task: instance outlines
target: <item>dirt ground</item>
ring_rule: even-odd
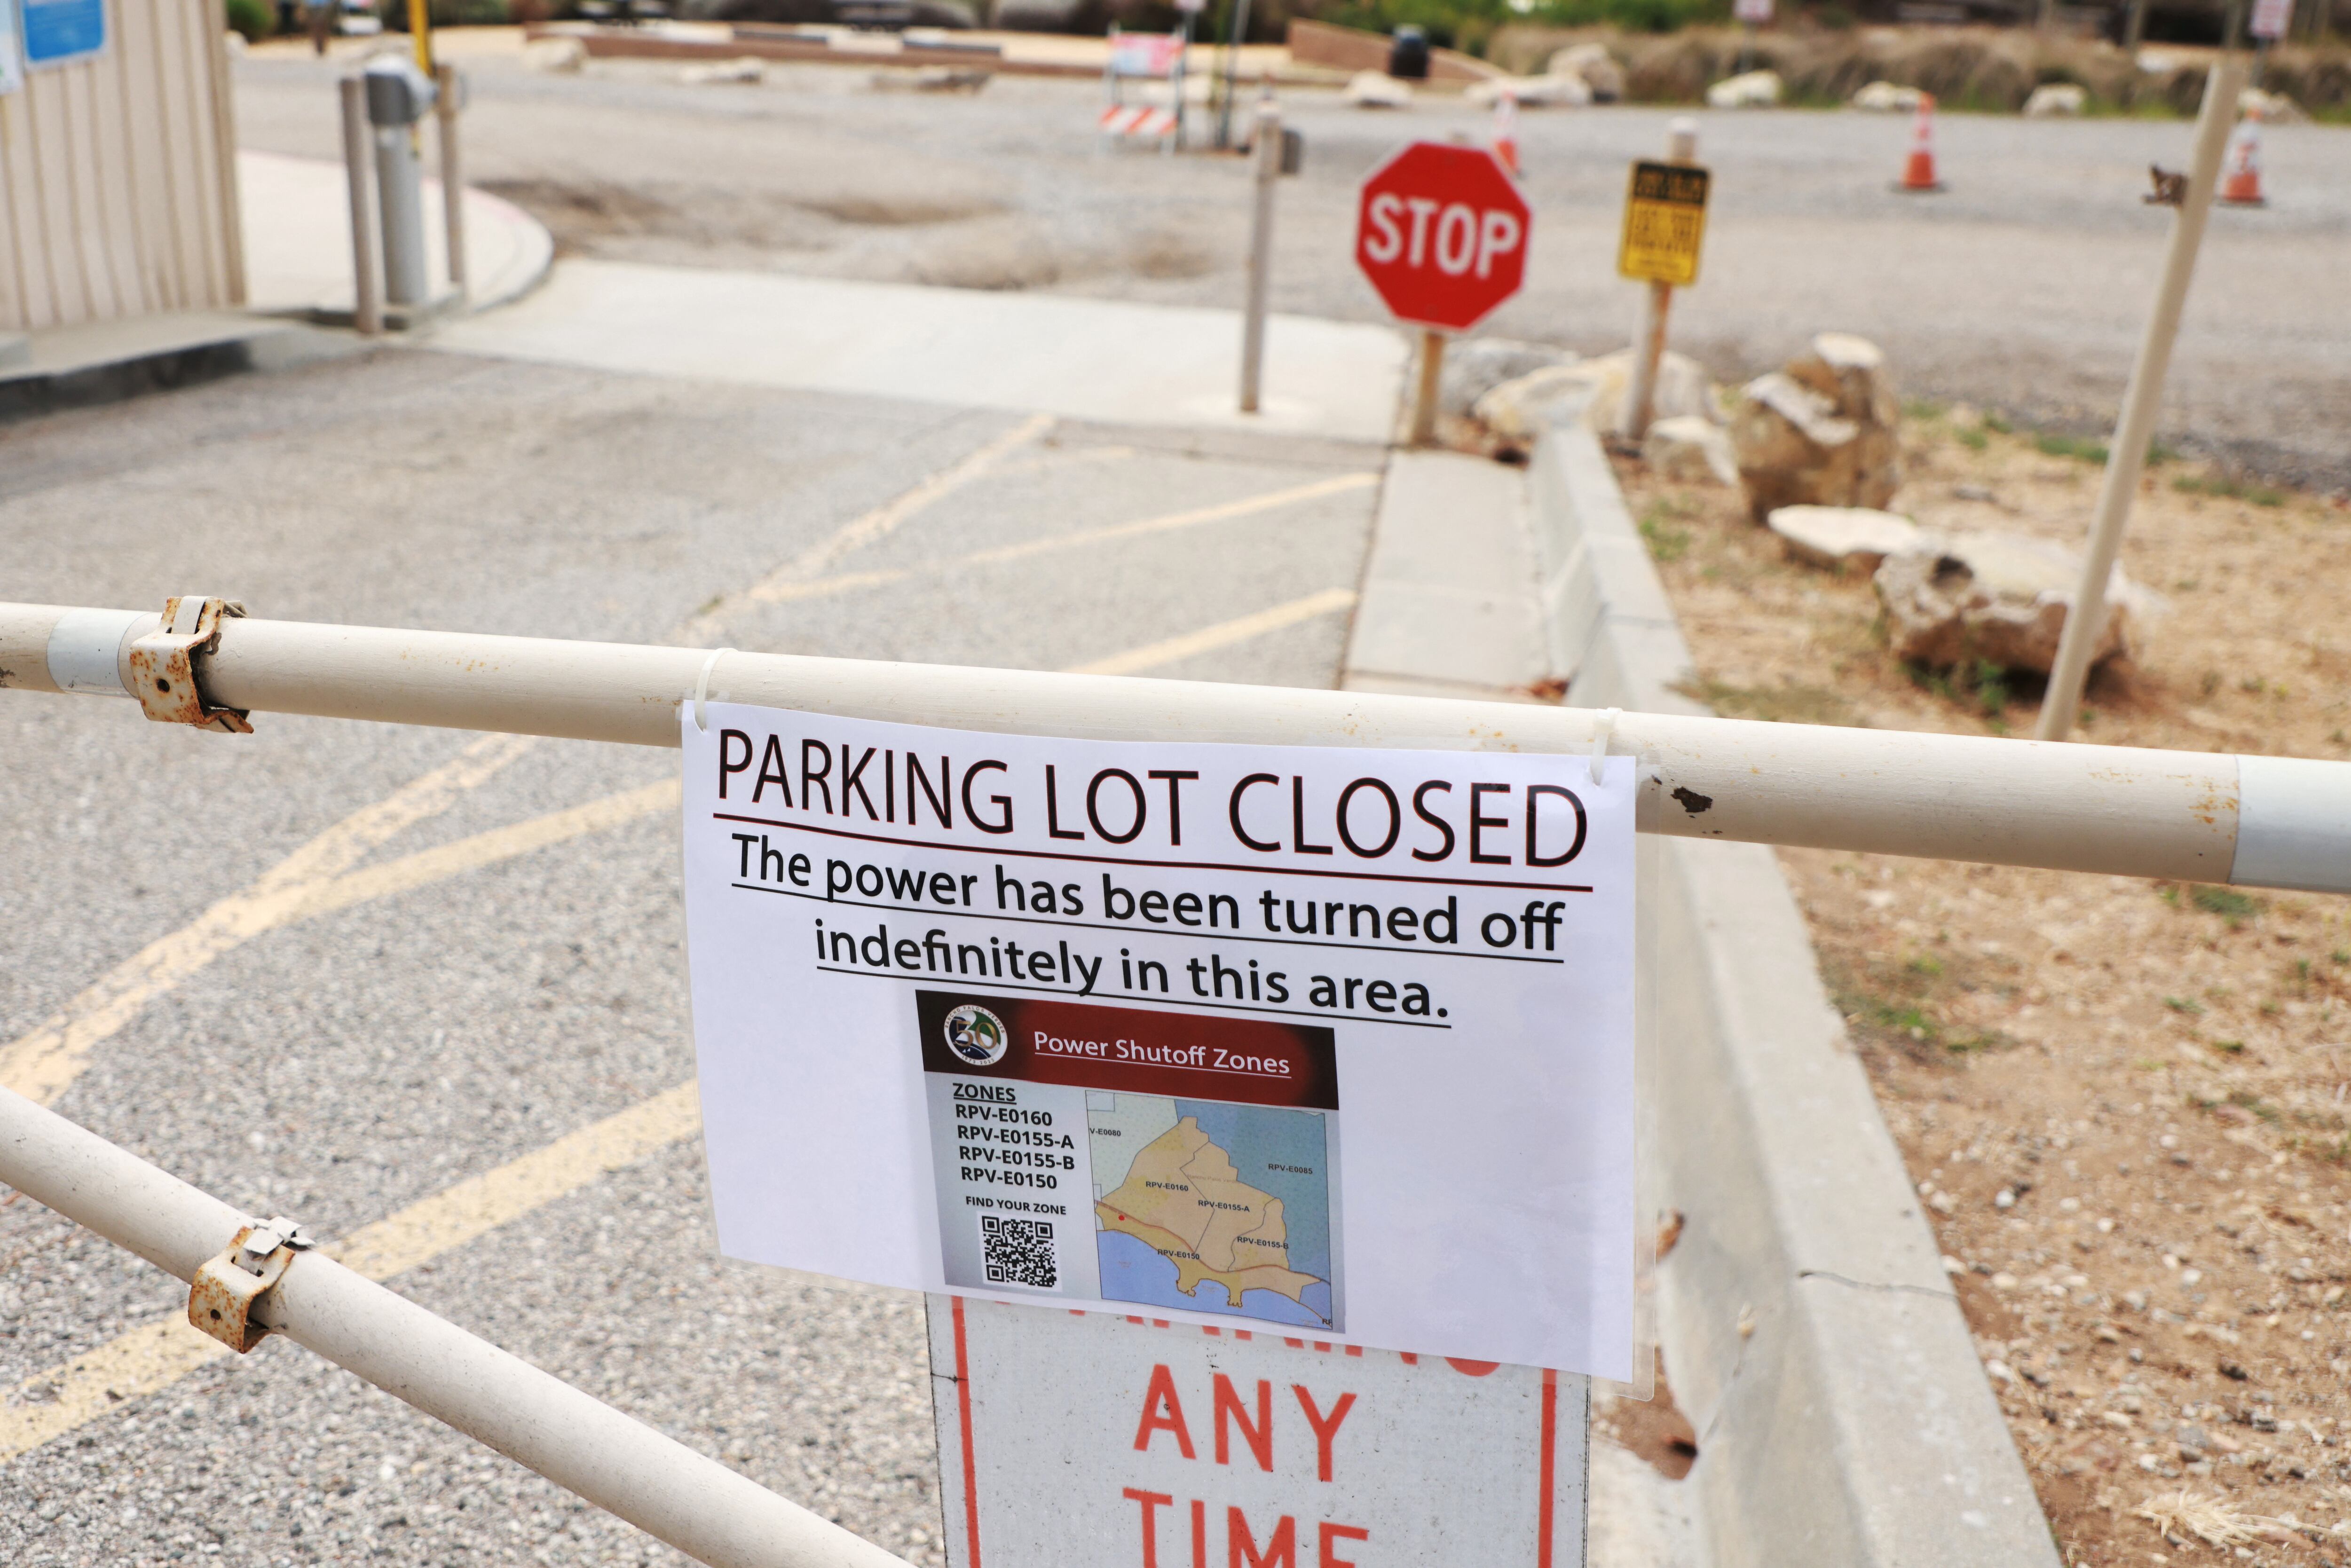
[[[2351,1563],[2351,900],[1810,851],[1782,852],[1835,997],[1933,1222],[1986,1368],[2068,1563]],[[2123,554],[2126,570],[2169,601],[2129,664],[2093,681],[2080,738],[2111,744],[2331,758],[2351,757],[2351,640],[2341,589],[2351,515],[2340,500],[2267,490],[2172,460],[2149,470]],[[1939,674],[1907,668],[1886,650],[1870,581],[1791,563],[1730,489],[1661,486],[1631,462],[1619,474],[1680,614],[1701,674],[1698,695],[1728,715],[1943,731],[2030,734],[2038,684],[1988,671]],[[2095,497],[2101,454],[1991,426],[1969,411],[1917,409],[1906,430],[1907,484],[1892,505],[1928,528],[2003,529],[2079,542]]]

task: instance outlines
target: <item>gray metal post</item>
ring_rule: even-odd
[[[1242,413],[1257,413],[1259,407],[1276,186],[1280,173],[1283,135],[1279,106],[1269,97],[1257,105],[1253,139],[1255,189],[1243,340],[1239,406]]]
[[[360,334],[374,335],[382,331],[374,207],[371,200],[365,85],[354,76],[340,82],[342,125],[354,264],[354,327]]]
[[[434,107],[444,212],[448,277],[452,287],[462,299],[468,294],[464,202],[464,183],[458,119],[464,105],[465,81],[455,66],[443,62],[436,69],[438,91]]]
[[[395,306],[423,306],[431,300],[431,281],[426,261],[420,167],[413,128],[437,95],[433,82],[404,57],[378,57],[364,68],[368,114],[373,136],[387,299]]]

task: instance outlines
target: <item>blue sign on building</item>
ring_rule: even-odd
[[[107,41],[104,0],[23,0],[22,9],[26,59],[33,67],[61,64],[101,53]]]

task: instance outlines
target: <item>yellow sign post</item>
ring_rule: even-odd
[[[1710,177],[1708,170],[1700,166],[1643,161],[1632,165],[1618,262],[1619,274],[1626,278],[1677,287],[1692,286],[1698,277]]]
[[[1667,161],[1636,161],[1631,171],[1618,261],[1620,276],[1649,284],[1629,382],[1617,421],[1617,435],[1626,444],[1639,444],[1649,423],[1673,288],[1693,285],[1698,276],[1710,179],[1708,171],[1695,162],[1697,127],[1688,117],[1678,117],[1669,124]]]

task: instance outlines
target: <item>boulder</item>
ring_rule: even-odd
[[[1495,386],[1475,402],[1471,415],[1505,441],[1531,443],[1550,418],[1576,412],[1589,427],[1604,434],[1614,430],[1632,362],[1630,349],[1574,364],[1537,371]],[[1663,356],[1652,401],[1652,421],[1682,415],[1718,419],[1711,385],[1703,369],[1687,357],[1669,351]]]
[[[2241,114],[2257,114],[2264,122],[2272,124],[2303,123],[2308,120],[2308,115],[2294,99],[2284,94],[2268,92],[2257,88],[2249,87],[2241,90],[2238,102]]]
[[[556,74],[572,74],[581,71],[588,57],[584,43],[577,37],[559,37],[534,39],[523,45],[520,60],[527,69]]]
[[[1882,112],[1915,112],[1925,94],[1918,88],[1900,85],[1881,79],[1870,82],[1856,91],[1849,101],[1849,107],[1865,111]]]
[[[1770,107],[1779,103],[1782,89],[1782,79],[1776,72],[1766,69],[1747,72],[1718,81],[1707,89],[1706,98],[1708,106],[1716,109],[1735,109]]]
[[[1888,556],[1874,575],[1874,585],[1885,610],[1892,649],[1900,657],[1940,668],[1981,660],[2003,668],[2050,672],[2082,570],[2081,555],[2044,539],[2010,534],[1977,533],[1922,537],[1913,548]],[[2116,568],[2108,581],[2105,620],[2094,648],[2092,664],[2128,651],[2133,612],[2148,610],[2154,601]]]
[[[1500,384],[1537,371],[1573,365],[1579,358],[1573,351],[1541,344],[1501,338],[1471,337],[1448,342],[1440,369],[1439,404],[1441,413],[1467,417],[1481,397]]]
[[[1472,84],[1464,93],[1465,100],[1481,106],[1490,106],[1506,95],[1513,98],[1521,108],[1585,107],[1593,99],[1591,90],[1580,78],[1570,76],[1546,76],[1524,78],[1492,77]]]
[[[1582,80],[1589,89],[1593,101],[1604,103],[1619,101],[1624,96],[1625,82],[1625,69],[1609,53],[1605,46],[1597,42],[1586,42],[1553,52],[1548,63],[1545,74],[1553,77],[1573,77]]]
[[[1845,333],[1816,335],[1807,353],[1747,384],[1729,422],[1731,441],[1752,516],[1760,522],[1781,507],[1802,506],[1882,507],[1900,485],[1899,405],[1880,350],[1866,340]]]
[[[1797,506],[1777,508],[1769,515],[1766,526],[1781,538],[1791,558],[1841,572],[1875,573],[1888,557],[1917,549],[1923,535],[1910,518],[1876,508]]]
[[[1641,457],[1655,477],[1675,483],[1736,485],[1738,478],[1736,461],[1726,432],[1710,420],[1698,415],[1684,414],[1654,420],[1643,439]]]
[[[1354,107],[1381,110],[1408,109],[1412,100],[1412,90],[1408,85],[1379,71],[1359,71],[1350,79],[1342,94],[1343,101]]]
[[[727,61],[688,65],[678,70],[676,80],[687,85],[756,85],[764,80],[765,64],[760,58],[754,57],[740,57]]]
[[[2086,107],[2087,92],[2082,86],[2067,83],[2045,83],[2035,88],[2023,103],[2022,113],[2026,118],[2074,117],[2082,114]]]
[[[878,92],[977,93],[987,85],[993,73],[987,69],[929,66],[910,70],[899,69],[877,71],[869,78],[869,88]]]

